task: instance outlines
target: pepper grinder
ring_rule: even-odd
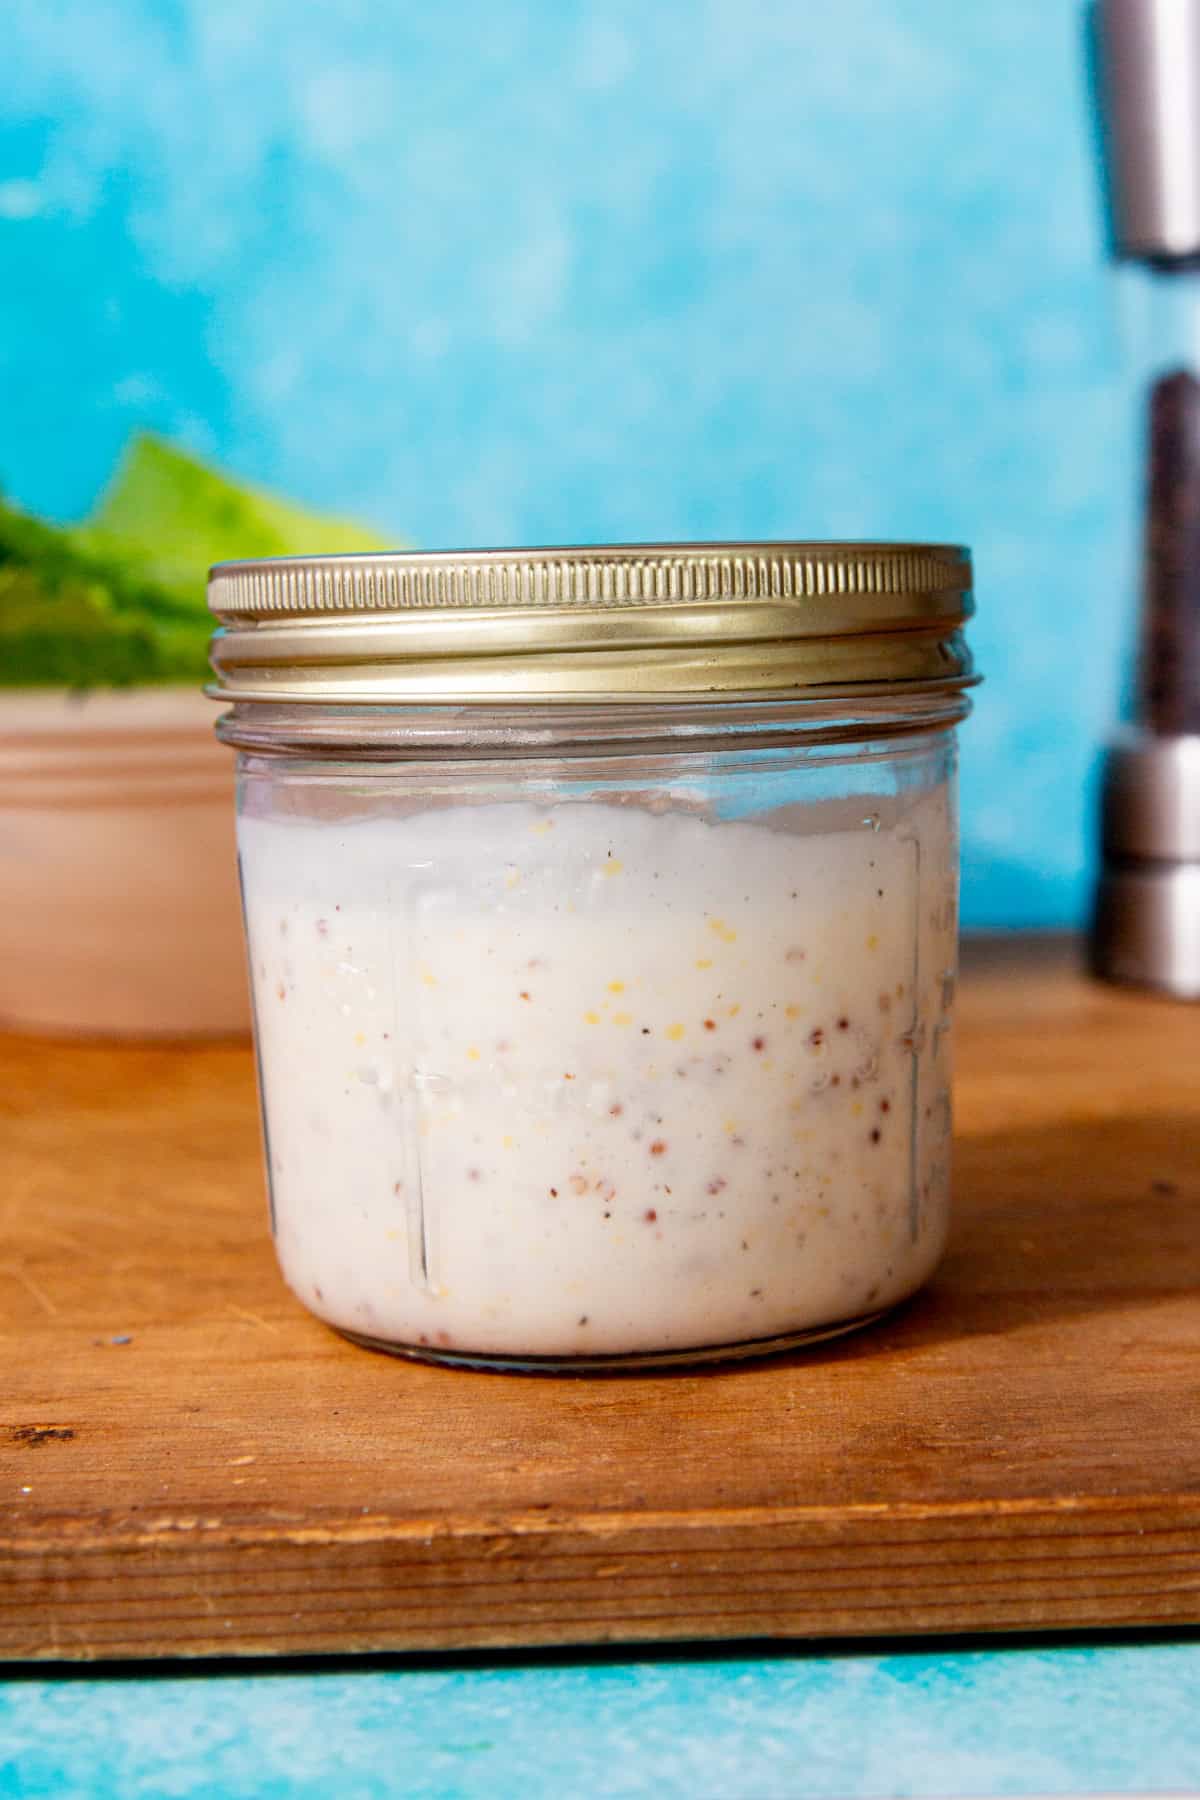
[[[1160,989],[1181,998],[1200,999],[1200,0],[1095,0],[1091,18],[1106,157],[1113,254],[1137,288],[1135,344],[1143,476],[1141,611],[1136,679],[1128,722],[1105,751],[1101,789],[1102,858],[1089,946],[1094,971],[1105,978]]]

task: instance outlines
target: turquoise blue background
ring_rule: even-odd
[[[157,1674],[148,1680],[31,1678],[0,1685],[0,1795],[5,1800],[202,1800],[343,1800],[717,1800],[881,1800],[885,1796],[947,1797],[1176,1792],[1200,1789],[1200,1645],[1159,1643],[1044,1649],[937,1650],[886,1654],[756,1654],[502,1663],[498,1666],[415,1665],[254,1675]]]
[[[964,740],[965,908],[971,923],[1059,923],[1080,917],[1088,890],[1089,772],[1118,695],[1131,574],[1125,504],[1133,481],[1111,278],[1104,269],[1077,0],[439,0],[322,0],[5,0],[0,33],[0,484],[23,503],[63,518],[86,509],[131,427],[148,424],[300,499],[356,513],[424,546],[661,537],[928,536],[970,540],[977,552],[981,612],[974,638],[988,683]]]

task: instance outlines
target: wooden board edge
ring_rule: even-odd
[[[759,1521],[661,1522],[596,1533],[573,1528],[416,1535],[392,1532],[338,1538],[309,1532],[237,1541],[201,1531],[126,1542],[31,1545],[0,1553],[0,1660],[19,1661],[411,1652],[750,1638],[844,1638],[1194,1625],[1200,1623],[1200,1496],[1195,1500],[1007,1508],[903,1519],[876,1515]]]

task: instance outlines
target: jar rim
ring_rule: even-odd
[[[972,710],[966,687],[934,686],[853,696],[718,696],[644,706],[622,702],[591,706],[551,704],[534,707],[505,705],[352,707],[237,704],[218,718],[215,732],[224,743],[251,754],[363,763],[524,760],[707,754],[751,748],[883,744],[952,731]]]

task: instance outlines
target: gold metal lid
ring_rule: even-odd
[[[970,555],[960,547],[922,544],[774,542],[642,545],[290,558],[220,564],[209,573],[208,604],[220,622],[210,650],[218,697],[230,700],[327,704],[681,700],[711,695],[829,694],[921,685],[961,687],[974,678],[961,628],[973,611]]]

